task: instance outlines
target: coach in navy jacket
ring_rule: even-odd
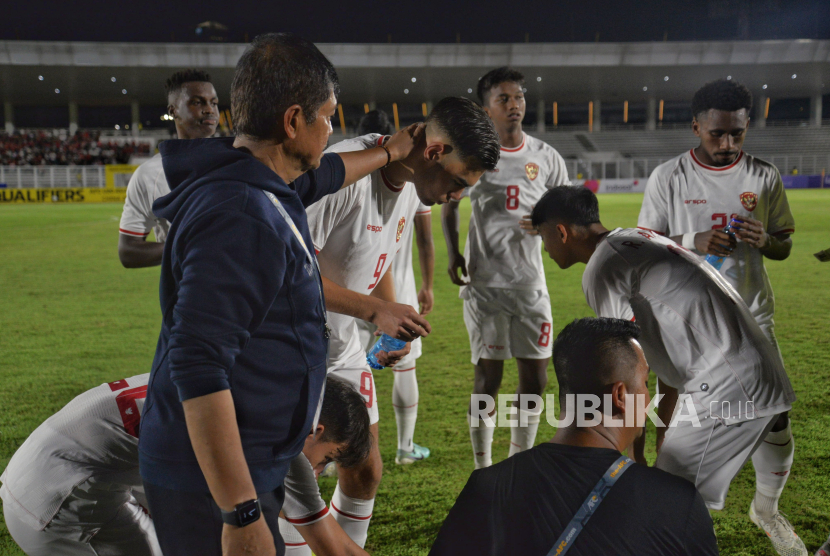
[[[395,136],[385,146],[366,151],[322,156],[336,108],[337,76],[329,61],[311,43],[287,33],[259,36],[238,63],[230,95],[238,137],[164,142],[160,150],[171,193],[154,202],[154,214],[171,222],[162,260],[160,298],[163,320],[142,417],[139,447],[140,469],[159,541],[165,555],[282,554],[284,547],[278,531],[278,516],[283,500],[282,483],[288,467],[310,433],[325,381],[327,338],[324,300],[304,208],[390,162],[408,156],[419,130],[412,128]]]

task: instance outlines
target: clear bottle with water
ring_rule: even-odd
[[[370,367],[376,370],[379,370],[385,368],[378,361],[376,355],[379,351],[383,351],[387,353],[400,350],[404,348],[407,342],[403,340],[396,339],[384,333],[380,337],[368,353],[367,356],[367,362]]]
[[[713,266],[716,270],[720,270],[726,257],[711,254],[706,256],[705,261]],[[735,236],[735,228],[734,224],[743,222],[733,217],[729,224],[723,231],[732,238],[736,237]]]

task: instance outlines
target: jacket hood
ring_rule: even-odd
[[[205,185],[218,182],[243,182],[247,185],[268,191],[279,197],[294,195],[293,189],[289,186],[276,174],[248,152],[233,147],[234,137],[164,141],[159,147],[164,171],[171,193],[156,200],[153,204],[153,214],[172,222],[181,207],[196,190]]]

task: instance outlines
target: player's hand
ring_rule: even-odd
[[[531,216],[530,214],[522,216],[519,222],[519,226],[522,230],[526,231],[528,235],[539,235],[539,232],[533,226],[531,222]]]
[[[764,228],[763,222],[747,217],[741,217],[741,222],[736,221],[733,227],[736,228],[736,235],[742,242],[746,243],[752,247],[761,249],[767,246],[769,240],[769,236],[766,232]]]
[[[736,240],[721,230],[716,229],[698,233],[695,236],[695,247],[697,251],[707,255],[714,255],[723,257],[730,256],[736,245]]]
[[[410,342],[418,337],[427,336],[431,331],[431,326],[414,308],[408,305],[391,302],[385,302],[381,309],[376,312],[371,322],[376,325],[378,329],[392,337]]]
[[[390,352],[380,351],[376,353],[376,357],[379,363],[385,367],[392,367],[398,363],[401,359],[410,353],[411,349],[411,343],[409,342],[400,350]]]
[[[458,276],[458,269],[460,269],[464,278],[468,277],[465,259],[460,253],[456,253],[450,256],[448,269],[448,273],[452,282],[457,285],[462,286],[467,285],[468,281],[464,281],[461,277]]]
[[[257,521],[245,527],[236,527],[224,523],[222,535],[222,556],[276,556],[276,550],[273,536],[263,516]]]
[[[392,135],[385,145],[391,156],[392,162],[404,159],[408,156],[425,132],[425,124],[421,123],[417,123],[409,126]]]
[[[434,302],[434,294],[432,288],[424,288],[422,287],[419,291],[417,295],[418,300],[420,308],[419,314],[423,316],[429,314],[433,310]]]

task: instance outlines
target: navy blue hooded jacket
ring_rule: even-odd
[[[324,155],[319,169],[306,173],[289,185],[247,152],[232,147],[233,138],[165,141],[160,149],[171,193],[155,201],[153,213],[171,223],[163,254],[160,285],[160,300],[163,318],[139,434],[140,470],[143,481],[172,490],[209,492],[191,446],[181,402],[229,388],[232,392],[244,452],[257,492],[264,493],[281,486],[290,461],[300,452],[311,426],[326,376],[325,310],[318,273],[313,271],[304,248],[264,191],[272,192],[281,202],[314,253],[304,208],[342,187],[346,172],[339,155]]]

